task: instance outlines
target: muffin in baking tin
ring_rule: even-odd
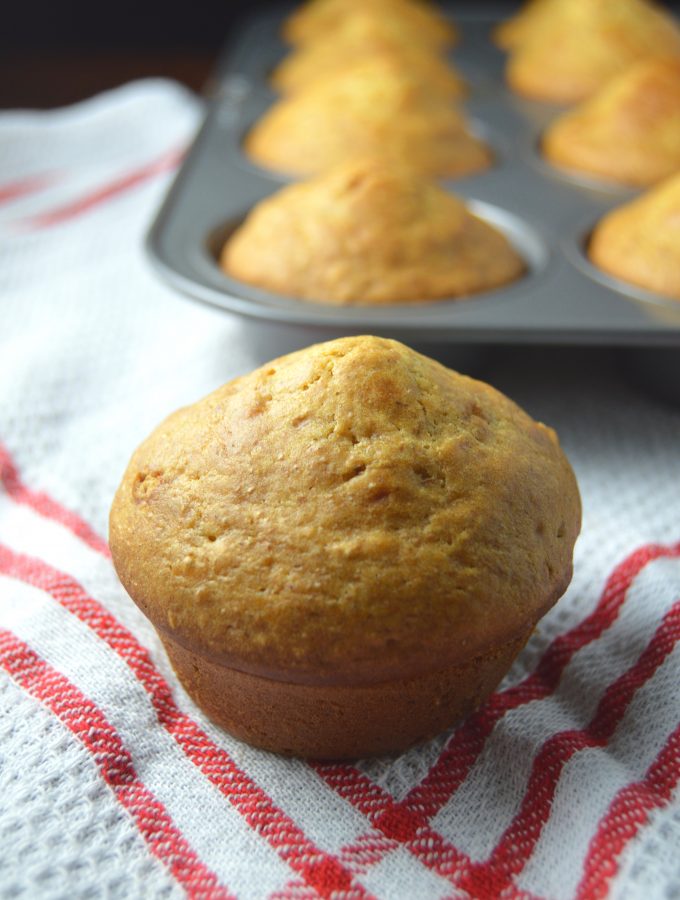
[[[519,93],[535,99],[559,103],[574,103],[589,97],[602,87],[607,80],[619,74],[636,61],[649,58],[680,58],[680,27],[666,11],[643,0],[571,0],[553,4],[552,13],[541,18],[539,25],[515,46],[507,64],[506,75],[510,87]]]
[[[573,0],[525,0],[524,4],[514,15],[495,26],[492,33],[493,42],[503,49],[511,50],[531,37],[532,33],[538,32],[548,24],[551,18],[560,15],[560,8]]]
[[[580,525],[580,500],[574,476],[552,430],[536,422],[495,389],[454,372],[396,342],[365,336],[339,339],[291,354],[233,381],[165,420],[134,453],[114,500],[109,521],[113,563],[129,593],[154,624],[187,691],[211,718],[241,739],[276,752],[321,758],[348,758],[401,751],[440,732],[478,705],[494,689],[542,616],[565,590],[572,572],[572,550]]]
[[[409,31],[414,40],[440,50],[451,46],[457,39],[456,29],[452,22],[439,13],[433,5],[417,0],[313,0],[303,4],[288,17],[283,26],[282,35],[290,44],[307,45],[325,37],[336,30],[342,21],[358,12],[367,10],[386,21],[392,22]]]
[[[287,296],[336,305],[377,305],[421,302],[465,296],[511,283],[525,273],[524,261],[501,232],[469,211],[464,202],[419,173],[377,157],[347,162],[307,182],[290,185],[260,202],[225,243],[220,262],[223,269],[236,279]]]
[[[559,116],[547,129],[542,140],[542,152],[551,163],[601,178],[632,186],[647,186],[680,170],[680,58],[673,60],[645,60],[633,65],[622,74],[609,81],[602,90],[581,105]]]
[[[464,81],[451,64],[435,49],[417,39],[407,24],[398,19],[384,18],[369,6],[341,20],[337,27],[311,44],[294,50],[275,67],[270,80],[273,88],[287,95],[306,88],[309,84],[326,76],[347,70],[370,57],[388,55],[401,61],[403,67],[417,74],[422,80],[440,90],[448,92],[453,99],[465,95],[466,89]]]
[[[631,284],[680,301],[680,166],[678,173],[632,201],[609,212],[595,227],[589,243],[588,254],[592,262],[604,272]]]
[[[450,92],[426,80],[417,72],[405,67],[401,59],[382,55],[370,58],[346,71],[320,80],[274,104],[250,130],[244,140],[244,151],[253,162],[265,168],[296,176],[315,174],[353,157],[379,154],[433,175],[456,177],[484,170],[492,164],[492,154],[486,144],[469,130],[463,111],[452,103]]]

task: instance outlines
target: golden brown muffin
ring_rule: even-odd
[[[648,186],[680,169],[680,59],[672,61],[646,60],[638,63],[607,83],[604,88],[583,104],[559,117],[545,132],[542,143],[543,154],[552,163],[609,180],[633,186]]]
[[[501,678],[539,620],[565,590],[572,573],[572,550],[580,525],[580,500],[574,476],[552,430],[534,421],[494,388],[456,373],[398,343],[374,337],[349,337],[319,345],[280,358],[167,418],[135,452],[112,504],[109,538],[115,566],[126,589],[155,626],[186,689],[209,716],[241,739],[274,751],[321,758],[353,757],[400,751],[441,731],[483,701]]]
[[[293,44],[301,46],[325,39],[337,29],[341,22],[357,13],[369,9],[384,20],[398,23],[409,30],[414,40],[442,50],[456,42],[457,34],[454,25],[440,14],[429,4],[412,0],[312,0],[303,5],[286,20],[283,30],[284,39]]]
[[[382,154],[428,174],[455,177],[483,170],[491,166],[492,156],[486,145],[468,131],[464,114],[452,104],[449,94],[404,68],[400,61],[383,56],[355,65],[350,71],[330,76],[274,104],[246,135],[243,151],[256,163],[266,168],[295,176],[316,174],[348,159]]]
[[[272,87],[283,93],[293,93],[330,74],[346,71],[353,66],[364,63],[369,56],[391,56],[406,69],[413,71],[424,81],[456,98],[465,95],[465,84],[459,74],[430,46],[418,41],[407,24],[398,19],[384,18],[371,7],[355,12],[343,20],[330,33],[311,44],[300,48],[289,55],[276,67],[271,78]]]
[[[585,99],[601,88],[607,80],[623,72],[630,64],[645,58],[680,57],[680,29],[670,15],[643,0],[569,0],[555,7],[541,20],[540,27],[532,29],[530,36],[521,42],[509,59],[506,74],[509,85],[517,92],[536,99],[562,103],[572,103]]]
[[[651,291],[680,300],[680,172],[634,200],[608,213],[596,226],[589,245],[589,256],[594,264],[612,276]]]
[[[348,162],[308,182],[291,185],[261,202],[226,243],[221,258],[222,268],[234,278],[285,295],[336,305],[371,305],[425,302],[430,300],[463,296],[507,284],[524,274],[524,263],[503,234],[471,213],[462,201],[426,178],[378,158]]]
[[[543,23],[551,17],[563,5],[572,0],[527,0],[515,15],[499,24],[493,31],[492,37],[495,43],[503,49],[509,50],[513,49],[531,37],[532,32],[543,27]]]

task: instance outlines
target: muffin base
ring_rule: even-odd
[[[320,685],[285,682],[246,673],[206,659],[182,646],[167,635],[160,635],[169,658],[185,690],[210,719],[236,737],[254,746],[284,755],[323,759],[349,759],[398,753],[427,740],[456,723],[484,702],[503,677],[531,634],[531,627],[520,636],[466,663],[415,677],[374,684],[352,685]]]

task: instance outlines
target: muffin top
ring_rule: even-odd
[[[125,587],[157,628],[191,650],[241,670],[302,683],[369,683],[413,675],[470,660],[529,629],[563,592],[571,575],[572,548],[579,529],[580,503],[575,478],[552,430],[534,421],[494,388],[456,373],[394,341],[366,336],[343,338],[290,354],[230,383],[165,420],[135,452],[112,504],[109,539],[115,565]]]
[[[379,158],[348,162],[308,182],[288,186],[258,204],[225,245],[221,259],[222,268],[236,279],[285,295],[336,305],[372,305],[419,302],[463,296],[511,282],[524,272],[523,261],[502,233],[472,214],[462,201],[425,177]]]
[[[404,68],[402,59],[381,55],[314,83],[274,104],[247,134],[244,143],[245,152],[253,161],[264,167],[293,175],[312,175],[352,158],[383,155],[433,175],[456,176],[483,170],[491,164],[491,153],[484,143],[468,132],[463,112],[452,104],[450,92],[425,79],[416,71]]]
[[[396,57],[403,67],[416,72],[421,79],[458,98],[466,92],[464,82],[452,66],[428,44],[419,41],[408,24],[402,20],[382,16],[379,10],[369,6],[343,19],[327,34],[289,54],[275,69],[271,78],[272,87],[283,93],[291,93],[305,88],[312,82],[364,61],[368,56],[389,55]]]
[[[542,145],[544,155],[554,163],[595,175],[601,178],[635,186],[649,185],[680,170],[680,58],[675,60],[645,60],[633,65],[623,73],[610,81],[588,101],[557,118],[544,134]]]
[[[573,0],[525,0],[524,4],[517,13],[494,28],[493,33],[493,40],[501,49],[512,50],[548,24],[552,16],[559,15],[560,7]]]
[[[551,9],[519,44],[511,56],[506,71],[508,82],[514,90],[533,98],[561,103],[573,103],[591,96],[609,79],[624,71],[631,63],[647,58],[680,57],[680,28],[669,14],[644,0],[569,0],[560,4],[554,3]]]
[[[283,36],[289,43],[303,45],[316,42],[331,33],[346,19],[361,11],[369,9],[385,20],[389,20],[408,28],[415,40],[442,49],[454,43],[457,36],[455,27],[429,4],[412,0],[311,0],[297,9],[284,23]]]
[[[680,172],[636,199],[608,213],[596,226],[589,245],[589,255],[594,264],[615,277],[680,301]]]

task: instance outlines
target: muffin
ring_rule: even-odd
[[[542,19],[540,28],[532,29],[530,36],[521,42],[509,59],[506,71],[507,81],[512,89],[531,98],[560,103],[574,103],[589,97],[603,86],[607,80],[619,74],[636,61],[648,58],[680,58],[680,29],[670,15],[643,0],[570,0],[551,10],[551,14]]]
[[[502,49],[511,50],[518,46],[524,41],[530,38],[532,33],[544,27],[544,22],[550,19],[560,7],[572,0],[527,0],[515,15],[499,24],[493,31],[493,40]]]
[[[369,9],[384,20],[399,23],[410,31],[413,39],[437,49],[444,49],[456,42],[457,34],[454,25],[438,13],[433,6],[416,0],[313,0],[300,6],[284,23],[283,36],[289,43],[302,46],[324,38],[335,32],[341,22],[358,12]]]
[[[560,116],[545,132],[542,142],[542,152],[548,160],[556,165],[631,186],[647,186],[680,170],[680,59],[672,61],[646,60],[638,63],[607,83],[605,87],[582,105]]]
[[[251,160],[264,168],[295,176],[313,175],[348,159],[383,154],[428,174],[455,177],[484,170],[492,164],[492,154],[484,143],[469,132],[464,113],[453,105],[449,92],[423,80],[417,73],[405,69],[399,60],[379,57],[354,66],[350,71],[330,76],[274,104],[246,135],[243,150]]]
[[[343,19],[333,31],[311,44],[300,48],[287,56],[275,69],[271,78],[272,87],[282,93],[293,93],[330,74],[346,71],[357,63],[361,64],[370,56],[389,56],[395,58],[404,68],[416,73],[424,82],[431,83],[454,98],[461,97],[465,92],[464,80],[436,51],[416,39],[407,25],[400,20],[381,17],[371,6]]]
[[[607,214],[595,227],[588,249],[589,257],[596,266],[614,277],[651,291],[680,300],[680,168],[678,173],[641,196]]]
[[[572,573],[572,549],[579,529],[580,503],[575,478],[552,430],[536,422],[493,388],[451,371],[396,342],[365,336],[339,339],[294,353],[233,381],[165,420],[135,452],[114,499],[110,519],[110,543],[115,566],[127,591],[153,623],[186,690],[209,717],[242,740],[276,752],[319,758],[350,758],[401,751],[442,731],[483,701],[496,686],[542,616],[565,590]]]
[[[308,182],[288,186],[256,206],[241,227],[232,234],[221,254],[221,267],[234,278],[280,294],[334,305],[373,305],[423,302],[436,299],[460,297],[506,284],[523,275],[524,263],[503,234],[471,213],[460,199],[446,192],[430,180],[405,168],[375,158],[348,162]]]

